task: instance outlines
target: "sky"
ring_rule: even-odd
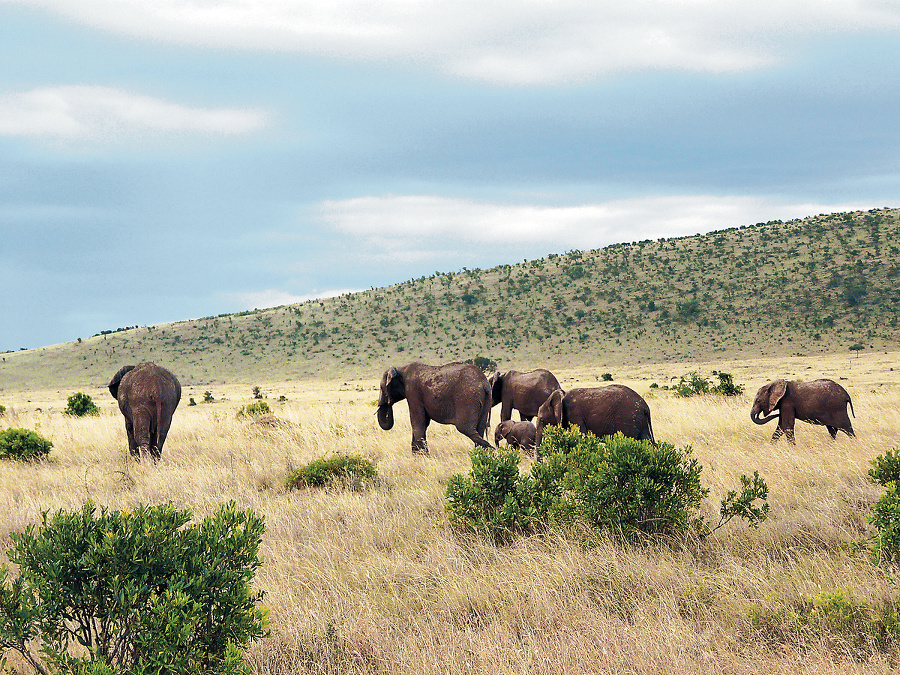
[[[395,283],[433,273],[511,264],[556,253],[840,211],[900,206],[900,3],[895,0],[630,0],[378,0],[0,0],[0,351],[39,347],[111,330],[285,304]]]

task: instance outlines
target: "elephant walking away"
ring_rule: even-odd
[[[181,398],[181,386],[176,376],[166,369],[149,362],[144,362],[134,366],[124,366],[117,372],[108,385],[110,393],[117,399],[119,408],[125,418],[129,450],[132,456],[140,460],[142,454],[148,454],[155,460],[159,459],[169,430],[174,412]]]
[[[848,403],[855,418],[850,396],[841,385],[829,379],[819,379],[811,382],[793,381],[779,379],[765,385],[758,390],[750,414],[752,421],[760,426],[778,417],[778,424],[771,441],[776,442],[783,433],[790,444],[795,444],[794,425],[797,419],[813,424],[826,426],[832,439],[836,439],[838,429],[844,432],[850,437],[854,437],[855,433],[847,411]],[[772,414],[776,409],[778,414]]]
[[[493,447],[483,438],[489,425],[491,409],[491,388],[482,370],[475,365],[464,363],[453,363],[440,366],[433,366],[415,362],[403,366],[387,368],[382,377],[377,412],[378,422],[382,429],[389,430],[394,426],[392,404],[407,399],[412,430],[412,453],[428,454],[426,435],[428,424],[432,421],[442,424],[452,424],[476,445],[486,447]]]
[[[639,394],[627,386],[616,384],[598,388],[577,388],[565,393],[560,389],[553,392],[538,410],[535,441],[538,449],[541,443],[543,428],[547,425],[567,427],[571,424],[577,425],[582,433],[590,432],[600,437],[622,432],[625,436],[640,440],[648,440],[655,446],[649,406]]]
[[[495,446],[500,447],[500,441],[505,439],[511,448],[529,451],[535,449],[536,428],[532,422],[528,421],[523,421],[515,422],[511,420],[500,421],[495,430],[494,441]]]
[[[518,410],[522,420],[532,421],[541,405],[553,391],[561,388],[557,378],[549,371],[545,369],[537,369],[523,373],[512,370],[502,374],[498,372],[493,375],[490,380],[492,392],[492,405],[501,404],[500,422],[510,420],[513,409]]]

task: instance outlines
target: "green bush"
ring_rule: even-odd
[[[4,405],[0,404],[0,416],[3,416],[6,412],[7,408]]]
[[[875,482],[885,486],[892,482],[900,481],[900,448],[891,448],[884,455],[880,455],[870,462],[874,467],[868,471],[869,477]]]
[[[88,501],[80,511],[43,514],[41,525],[10,536],[14,544],[7,557],[19,567],[17,577],[10,580],[8,567],[0,567],[0,650],[12,649],[22,654],[39,672],[94,673],[249,673],[241,654],[249,641],[266,635],[267,610],[257,605],[263,593],[251,590],[250,583],[261,562],[257,554],[265,523],[249,509],[239,512],[233,502],[219,507],[214,514],[190,526],[191,513],[168,504],[111,512]]]
[[[259,401],[243,406],[238,412],[238,417],[253,417],[267,414],[271,414],[271,410],[268,404],[264,401]]]
[[[519,454],[510,448],[499,449],[477,446],[470,453],[472,468],[468,477],[457,473],[449,479],[446,491],[448,516],[454,525],[480,534],[499,543],[507,541],[517,534],[531,532],[539,523],[534,503],[534,481],[527,476],[521,476],[518,469]]]
[[[52,442],[42,437],[34,431],[20,428],[10,428],[0,432],[0,459],[29,460],[41,458],[47,455],[53,446]]]
[[[94,403],[89,395],[79,392],[68,397],[66,409],[63,411],[66,415],[78,417],[87,416],[95,416],[100,414],[100,410]]]
[[[480,533],[497,542],[509,541],[515,534],[532,532],[545,527],[565,528],[581,524],[629,539],[640,534],[656,536],[676,535],[692,530],[705,537],[735,517],[745,518],[754,527],[768,516],[768,503],[756,506],[756,501],[768,499],[766,483],[755,472],[753,478],[741,477],[742,491],[731,491],[721,503],[720,518],[714,527],[699,517],[699,505],[709,492],[700,483],[701,467],[691,455],[691,448],[678,449],[665,442],[656,446],[618,434],[601,439],[591,434],[583,435],[573,426],[568,430],[547,426],[539,452],[546,459],[532,465],[530,477],[520,475],[518,468],[519,457],[515,452],[476,447],[471,453],[472,469],[468,476],[457,474],[450,478],[446,493],[449,518],[453,524]]]
[[[371,484],[378,476],[375,465],[369,460],[357,455],[336,454],[329,458],[315,460],[297,470],[292,471],[286,481],[286,488],[291,489],[307,487],[319,487],[336,484],[346,488],[358,491]]]
[[[613,381],[613,377],[612,374],[607,372],[608,373],[603,373],[601,377],[602,381]]]
[[[719,379],[719,384],[713,388],[712,392],[727,396],[737,396],[742,394],[744,390],[744,386],[734,384],[732,375],[728,373],[718,372],[717,375]]]
[[[710,381],[695,371],[693,371],[685,375],[682,375],[678,384],[673,388],[674,392],[677,397],[690,397],[696,395],[709,393],[710,389]]]

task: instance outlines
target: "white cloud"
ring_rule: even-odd
[[[850,203],[792,203],[761,197],[690,196],[654,196],[572,206],[508,205],[432,196],[403,196],[367,197],[321,203],[317,215],[325,225],[362,241],[364,254],[372,258],[393,257],[406,261],[444,258],[480,246],[506,246],[509,252],[538,249],[544,252],[599,248],[614,243],[690,235],[777,219],[785,220],[816,214],[872,208],[872,204]]]
[[[23,93],[0,96],[0,136],[17,136],[68,139],[118,140],[151,134],[188,133],[211,135],[227,135],[245,133],[260,129],[265,124],[265,114],[255,110],[190,108],[182,105],[102,86],[61,86],[34,89]]]
[[[310,300],[334,297],[349,293],[355,293],[364,289],[333,289],[305,295],[297,295],[278,289],[267,289],[262,291],[227,294],[227,300],[240,310],[261,309],[300,303]]]
[[[741,3],[718,0],[515,0],[306,0],[302,3],[291,0],[78,0],[0,0],[38,6],[105,30],[178,43],[217,47],[307,52],[348,58],[416,60],[461,76],[497,82],[525,84],[577,80],[625,69],[655,68],[723,72],[755,68],[779,59],[799,37],[860,30],[895,31],[900,27],[900,6],[886,0],[765,0]]]

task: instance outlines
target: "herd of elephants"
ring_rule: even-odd
[[[489,380],[480,368],[467,362],[433,366],[415,362],[387,369],[382,376],[376,415],[383,430],[393,428],[393,404],[407,400],[412,430],[412,453],[427,453],[426,429],[431,421],[451,425],[479,446],[492,447],[486,439],[492,407],[501,404],[500,421],[495,430],[494,444],[498,446],[502,440],[519,449],[528,450],[540,447],[544,427],[576,425],[583,433],[590,432],[600,437],[622,432],[625,436],[654,443],[649,404],[635,391],[619,383],[595,388],[576,388],[565,392],[550,370],[496,372]],[[107,385],[125,419],[129,450],[133,456],[159,458],[176,408],[181,398],[181,386],[175,374],[160,366],[147,362],[121,368]],[[851,398],[842,386],[828,378],[807,382],[778,379],[765,385],[758,390],[751,411],[751,420],[760,425],[777,418],[779,422],[771,440],[776,441],[783,434],[793,445],[795,420],[826,426],[833,439],[841,429],[851,437],[855,434],[846,408],[853,412]],[[518,410],[521,422],[512,421],[512,410]]]

